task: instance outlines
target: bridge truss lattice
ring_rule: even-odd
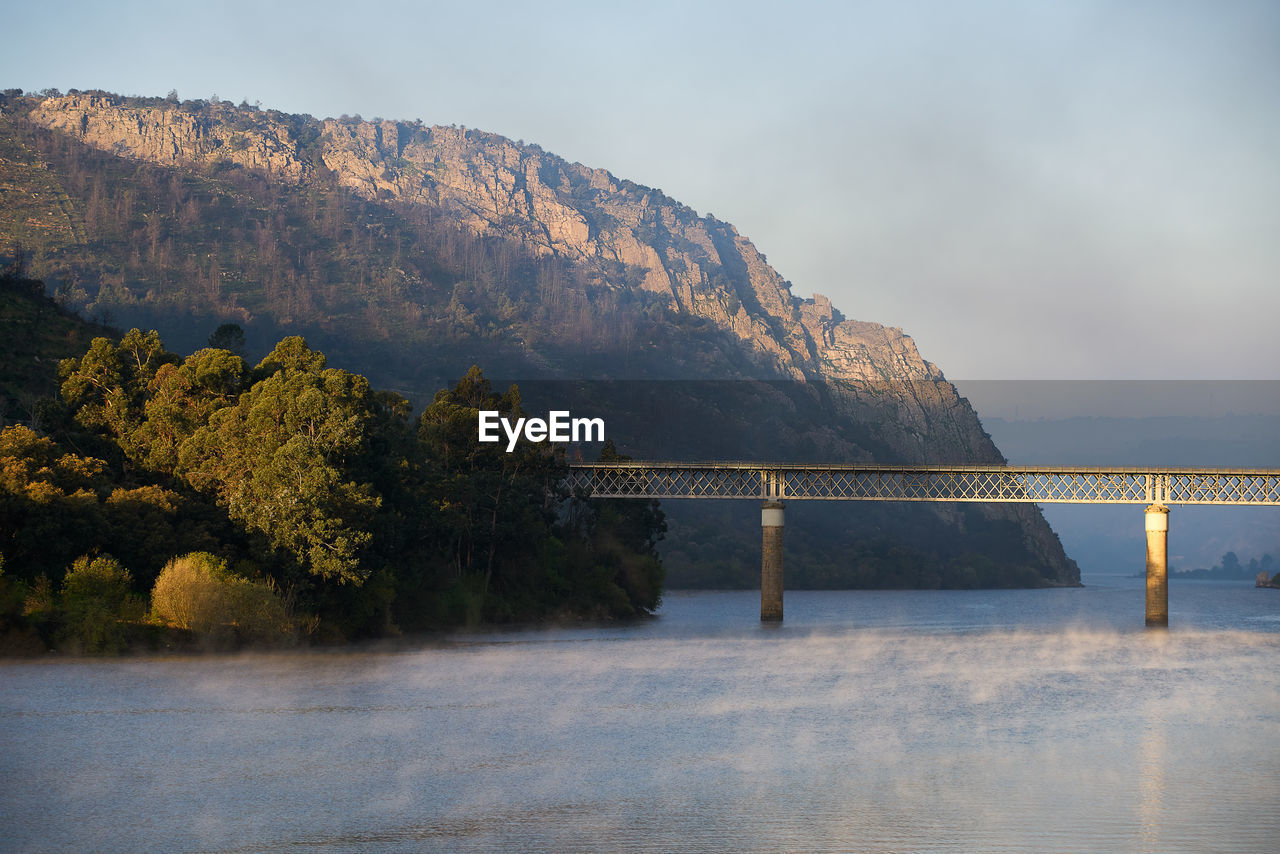
[[[856,500],[897,501],[1236,505],[1280,505],[1280,469],[1192,469],[891,465],[824,465],[727,462],[619,462],[571,464],[571,484],[601,498],[698,498],[784,500]]]

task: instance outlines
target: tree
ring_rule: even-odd
[[[126,634],[120,622],[127,619],[138,619],[141,615],[141,602],[130,594],[131,576],[115,559],[107,555],[92,558],[86,555],[76,560],[65,576],[60,593],[59,602],[63,623],[61,635],[64,641],[86,652],[120,652],[126,646]]]
[[[140,458],[152,469],[171,474],[177,471],[179,448],[206,424],[214,411],[234,404],[242,390],[247,371],[242,358],[226,349],[205,349],[192,354],[180,364],[168,363],[161,366],[151,381],[143,408],[145,419],[135,430],[131,442]]]
[[[479,368],[473,366],[452,389],[440,390],[420,418],[418,434],[422,452],[430,466],[426,493],[436,513],[437,531],[457,577],[469,577],[477,582],[479,595],[487,594],[497,572],[510,582],[518,576],[513,568],[532,557],[531,546],[545,535],[557,517],[560,502],[567,496],[562,483],[568,470],[562,455],[547,445],[522,442],[509,454],[501,443],[479,443],[477,428],[480,410],[495,410],[508,419],[523,417],[518,387],[513,386],[504,394],[495,393]]]
[[[1234,551],[1229,551],[1223,555],[1220,566],[1223,574],[1230,577],[1240,576],[1243,572],[1239,559]]]
[[[72,454],[26,427],[0,430],[0,550],[27,599],[38,600],[28,624],[54,628],[62,619],[64,640],[90,650],[118,648],[134,606],[119,591],[156,582],[156,614],[175,627],[195,626],[175,601],[197,589],[215,611],[232,601],[239,611],[203,620],[205,634],[242,638],[280,620],[275,581],[322,616],[328,637],[377,636],[397,631],[392,616],[413,628],[476,620],[539,619],[551,615],[629,616],[657,608],[664,574],[654,547],[666,526],[656,502],[591,502],[567,492],[564,451],[545,443],[479,443],[478,412],[493,409],[510,419],[523,417],[519,388],[497,393],[477,366],[436,397],[412,429],[408,402],[397,394],[373,391],[364,377],[333,368],[300,337],[285,338],[252,370],[231,350],[209,347],[183,359],[165,351],[157,333],[132,330],[118,342],[98,337],[83,356],[63,363],[61,421],[67,444],[92,446],[104,459]],[[171,555],[213,550],[242,558],[248,576],[270,575],[268,584],[230,573],[213,557],[171,562]],[[110,553],[126,562],[84,557],[68,571],[60,599],[52,594],[72,556]],[[609,444],[604,459],[621,459]]]
[[[375,414],[375,398],[365,378],[338,369],[326,369],[323,355],[311,350],[302,338],[286,338],[253,371],[261,378],[231,406],[217,409],[180,449],[178,468],[188,483],[200,491],[214,494],[233,519],[266,535],[272,547],[285,550],[310,573],[321,578],[359,584],[369,575],[369,567],[361,565],[360,552],[370,542],[372,517],[382,502],[371,485],[356,478],[368,440],[368,427]]]
[[[615,568],[614,583],[625,592],[630,605],[639,613],[650,613],[656,610],[661,601],[665,572],[657,552],[657,544],[665,535],[667,528],[665,516],[657,499],[596,499],[590,503],[595,512],[592,529],[593,550]],[[628,462],[632,457],[619,454],[613,441],[606,439],[600,455],[600,462]]]
[[[223,323],[209,336],[208,341],[209,347],[212,348],[230,351],[242,357],[245,351],[245,335],[243,329],[236,323]]]
[[[162,367],[179,361],[177,356],[164,350],[162,341],[156,331],[142,332],[135,328],[126,333],[117,346],[104,337],[95,338],[84,358],[63,360],[59,367],[62,397],[80,426],[103,434],[118,444],[130,459],[137,461],[145,458],[148,450],[135,434],[143,420],[145,403],[150,385]]]
[[[58,575],[76,555],[96,546],[104,526],[98,494],[109,485],[104,461],[65,453],[50,438],[40,436],[25,426],[16,425],[0,430],[0,547],[9,562],[9,572],[31,581],[42,573]]]
[[[269,583],[252,581],[228,570],[224,560],[206,552],[198,552],[171,559],[158,576],[151,595],[151,612],[153,619],[170,626],[195,632],[216,643],[228,643],[234,641],[275,644],[295,640],[296,628],[285,604]]]

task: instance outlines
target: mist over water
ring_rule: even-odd
[[[671,593],[658,620],[639,624],[461,634],[415,648],[183,659],[11,663],[0,666],[0,818],[7,850],[334,851],[752,851],[1271,851],[1280,828],[1280,671],[1273,665],[1280,633],[1280,594],[1239,584],[1182,583],[1171,589],[1171,631],[1144,630],[1141,581],[1115,578],[1076,591],[788,592],[785,624],[760,626],[758,593]]]

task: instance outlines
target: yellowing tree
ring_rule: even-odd
[[[276,643],[293,640],[295,633],[294,623],[280,598],[268,584],[248,580],[229,571],[224,561],[209,553],[198,552],[172,559],[161,572],[152,590],[151,611],[153,619],[173,627],[189,630],[219,640]]]

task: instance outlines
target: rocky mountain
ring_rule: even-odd
[[[304,331],[377,380],[414,395],[476,361],[493,374],[519,379],[708,382],[668,396],[692,409],[716,410],[742,439],[723,443],[723,455],[986,464],[1004,461],[969,405],[901,329],[847,319],[823,296],[800,299],[751,242],[729,224],[698,213],[662,193],[504,137],[471,129],[344,117],[324,121],[222,102],[129,98],[95,92],[33,98],[10,92],[0,105],[4,237],[33,249],[32,268],[73,307],[126,324],[145,323],[198,347],[198,330],[229,318],[266,337],[284,331]],[[876,508],[869,533],[931,543],[934,555],[992,552],[976,529],[1006,531],[997,562],[1024,564],[1051,583],[1076,583],[1079,573],[1034,507]],[[690,456],[684,435],[629,437],[645,455]],[[629,388],[624,398],[661,398],[664,393]],[[839,524],[854,537],[860,526]]]

